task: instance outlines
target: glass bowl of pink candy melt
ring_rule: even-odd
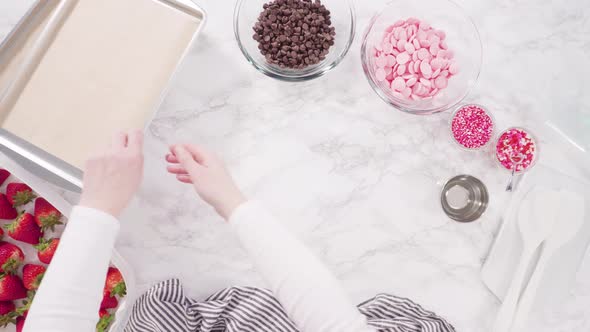
[[[464,99],[475,85],[479,76],[482,62],[482,46],[479,33],[473,21],[460,6],[449,0],[426,0],[406,1],[396,0],[390,2],[382,11],[373,17],[364,35],[361,52],[362,65],[366,76],[372,88],[387,103],[404,112],[421,115],[432,114],[448,110],[454,107]]]

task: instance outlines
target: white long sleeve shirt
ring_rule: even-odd
[[[278,223],[274,218],[255,202],[247,202],[238,207],[230,219],[230,223],[258,269],[269,283],[270,288],[301,332],[375,332],[367,324],[365,318],[347,296],[337,280],[309,249]],[[38,291],[25,323],[24,332],[95,332],[106,272],[119,228],[118,220],[103,212],[88,208],[77,206],[73,210],[57,251]]]

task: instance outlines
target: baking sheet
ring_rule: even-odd
[[[0,153],[0,168],[6,169],[11,173],[11,177],[0,187],[0,191],[4,192],[8,183],[13,182],[22,182],[27,184],[41,197],[46,199],[66,217],[70,215],[72,206],[66,201],[49,185],[41,179],[27,171],[4,154]],[[126,322],[133,303],[136,296],[136,286],[135,277],[127,262],[123,259],[117,251],[113,250],[111,264],[119,269],[126,283],[127,289],[127,295],[120,300],[119,306],[115,312],[115,318],[109,330],[113,332],[122,330]],[[25,263],[41,264],[37,261],[36,254],[36,250],[31,246],[14,240],[6,235],[2,241],[10,242],[15,244],[22,248],[26,258]],[[46,231],[46,238],[58,236],[63,232],[64,226],[59,224],[54,232]],[[1,332],[15,332],[15,325],[10,325],[4,328],[0,328]],[[29,212],[34,203],[32,202],[25,206]]]
[[[143,128],[150,119],[161,102],[163,94],[178,66],[199,30],[204,18],[202,11],[170,0],[60,0],[53,3],[74,5],[65,20],[61,24],[55,36],[46,36],[51,42],[38,61],[33,63],[34,70],[20,86],[11,86],[19,92],[8,100],[5,94],[0,115],[3,128],[76,167],[81,168],[89,153],[98,148],[114,131],[130,128]],[[35,27],[25,33],[25,41],[16,45],[21,58],[0,69],[0,88],[9,86],[15,72],[19,74],[22,67],[27,65],[28,51],[43,41],[43,29],[47,28],[48,20],[55,13],[56,7],[46,6],[38,11],[44,19],[33,20],[34,15],[30,15]],[[3,45],[7,49],[14,53],[14,45]]]

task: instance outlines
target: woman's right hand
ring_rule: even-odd
[[[221,159],[211,152],[199,146],[184,144],[170,146],[170,154],[166,155],[166,161],[170,164],[166,167],[169,173],[176,175],[177,180],[183,183],[192,184],[200,197],[209,204],[214,207],[219,214],[227,220],[236,208],[247,200],[246,199],[235,183]]]
[[[109,147],[98,153],[87,161],[85,166],[83,191],[80,202],[81,206],[97,209],[118,217],[138,190],[143,174],[143,164],[144,160],[143,149],[143,133],[140,129],[128,132],[121,132],[113,137]]]

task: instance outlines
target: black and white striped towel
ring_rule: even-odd
[[[183,287],[177,278],[158,283],[138,299],[134,306],[125,332],[276,332],[298,332],[297,328],[287,315],[277,300],[269,290],[245,287],[234,287],[218,292],[202,302],[189,299],[184,294]],[[453,326],[441,318],[409,300],[389,295],[380,295],[359,305],[359,311],[366,316],[370,325],[383,332],[455,332]]]

